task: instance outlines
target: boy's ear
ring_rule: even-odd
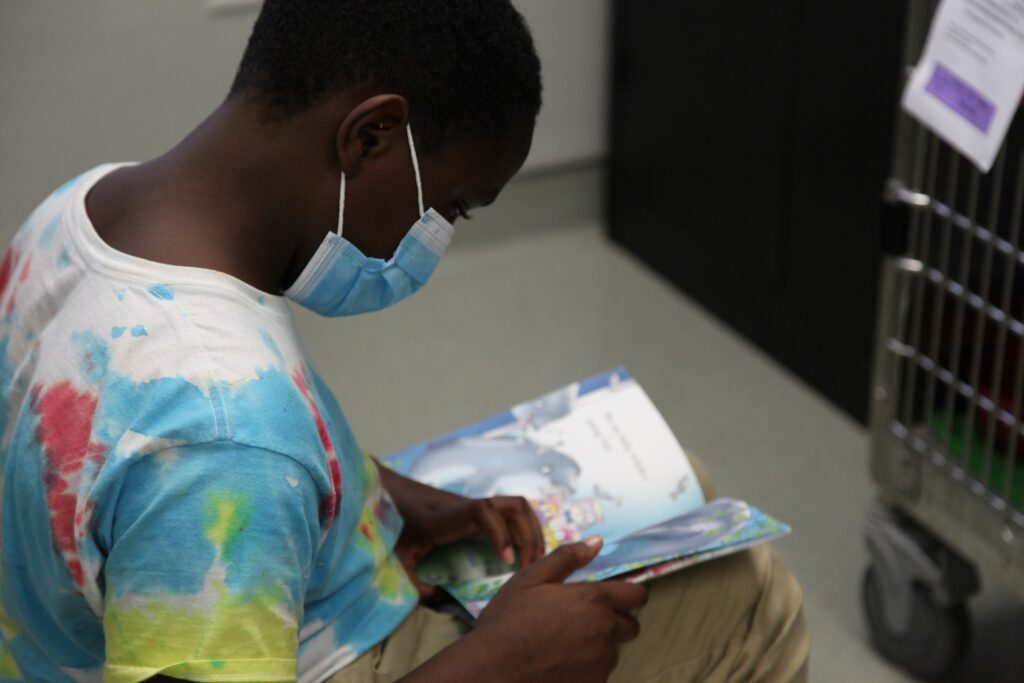
[[[376,158],[386,153],[396,144],[404,147],[406,143],[406,128],[409,122],[409,104],[405,98],[396,94],[383,94],[368,98],[353,108],[338,127],[336,138],[336,153],[342,171],[350,178],[359,174],[365,161]]]

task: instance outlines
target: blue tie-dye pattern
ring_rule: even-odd
[[[60,216],[55,216],[43,229],[40,234],[38,245],[41,248],[45,248],[50,245],[55,235],[60,224]]]
[[[51,537],[48,515],[25,513],[47,509],[46,490],[42,484],[47,474],[43,466],[46,460],[37,436],[40,421],[30,410],[17,424],[8,452],[9,463],[5,463],[4,476],[3,513],[3,609],[8,619],[19,625],[19,633],[33,634],[33,639],[16,635],[10,642],[11,650],[26,680],[69,680],[56,664],[53,656],[59,653],[59,660],[84,670],[97,670],[101,667],[104,638],[102,624],[95,619],[84,598],[68,586],[72,583],[63,563],[54,561],[52,547],[44,540]],[[40,609],[58,595],[64,596],[56,610]],[[46,634],[41,640],[36,634]]]
[[[261,501],[261,507],[267,514],[255,514],[248,518],[244,542],[234,545],[220,559],[226,572],[225,585],[230,592],[245,592],[272,577],[285,585],[296,609],[302,603],[302,566],[285,572],[272,569],[290,561],[309,566],[313,561],[319,532],[314,501],[308,498],[302,505],[313,506],[308,514],[289,519],[290,533],[281,534],[281,519],[270,512],[292,510],[296,502],[281,498],[288,495],[302,501],[304,494],[287,484],[286,475],[300,481],[309,480],[299,464],[265,451],[241,447],[225,448],[223,443],[215,442],[190,448],[188,455],[167,464],[156,458],[140,459],[126,476],[118,509],[119,518],[139,521],[152,510],[152,501],[163,495],[168,477],[196,491],[197,495],[182,498],[171,516],[154,518],[145,522],[145,534],[158,538],[175,538],[175,543],[154,544],[125,525],[116,524],[111,534],[125,551],[134,545],[147,554],[144,560],[108,567],[116,576],[115,587],[108,596],[112,599],[165,592],[171,596],[188,596],[202,591],[210,570],[217,560],[217,549],[200,533],[188,533],[188,520],[202,520],[206,514],[204,497],[199,489],[219,489],[232,493],[247,492]],[[211,468],[224,473],[231,472],[230,485],[210,480]],[[167,572],[159,569],[168,566],[182,567],[183,571]]]
[[[6,396],[11,390],[11,386],[14,379],[13,369],[9,367],[6,361],[10,339],[9,335],[5,335],[0,340],[0,389]],[[0,440],[6,434],[8,421],[8,411],[4,410],[0,407]],[[2,467],[6,456],[6,451],[0,447],[0,467]]]
[[[265,300],[266,302],[265,296],[261,295],[260,294],[257,298],[257,303],[260,305],[265,305]]]
[[[101,381],[106,376],[109,360],[109,349],[106,343],[92,331],[85,330],[71,334],[71,341],[78,350],[79,365],[83,378],[90,383],[95,384]]]
[[[88,172],[86,172],[66,182],[60,186],[52,193],[51,198],[57,198],[64,194],[68,190],[76,185],[79,181],[83,179]]]
[[[226,430],[210,423],[211,401],[194,384],[177,377],[138,383],[109,370],[110,351],[107,344],[90,331],[81,331],[72,336],[82,380],[97,390],[100,397],[93,423],[93,439],[112,451],[125,433],[130,431],[185,444],[210,444],[227,440]],[[232,418],[260,415],[260,419],[241,420],[234,441],[241,443],[270,441],[273,446],[306,454],[301,463],[309,469],[324,469],[317,456],[319,441],[304,404],[290,379],[280,370],[262,372],[257,380],[243,384],[233,392],[222,390],[221,395],[227,397]],[[112,590],[111,597],[163,590],[180,595],[201,592],[214,556],[214,549],[199,535],[196,547],[183,547],[178,533],[175,543],[153,543],[147,550],[176,568],[174,572],[126,574]],[[38,428],[38,419],[22,423],[11,452],[31,455],[18,458],[39,474],[28,479],[41,482],[44,478],[38,464],[46,461],[35,438]],[[174,476],[186,476],[209,465],[201,458],[185,458]],[[104,488],[109,478],[125,476],[108,463],[96,479],[96,488]],[[103,546],[111,547],[119,531],[113,527],[96,530]],[[239,570],[228,577],[229,588],[236,582],[241,590],[252,574]],[[192,506],[196,520],[202,519],[202,497],[181,503]],[[138,458],[138,454],[114,452],[114,459],[127,463]],[[329,477],[323,472],[317,482],[319,490],[330,490]],[[133,519],[129,511],[118,510],[120,519]],[[157,482],[162,488],[171,485],[165,476]],[[56,583],[67,575],[57,571]],[[230,441],[220,451],[230,453]],[[267,411],[269,405],[281,406],[278,410]],[[39,504],[46,507],[42,489]],[[47,538],[48,529],[35,537]],[[152,538],[169,537],[154,532]],[[272,525],[274,520],[269,518],[264,524]]]
[[[300,461],[324,471],[323,463],[313,462],[308,454],[322,453],[323,449],[309,415],[309,409],[295,389],[295,385],[285,372],[272,368],[256,369],[257,379],[231,388],[225,387],[220,395],[227,404],[226,412],[232,419],[232,438],[241,443],[260,446],[270,450],[297,456],[301,453]],[[245,417],[259,415],[259,419]]]
[[[134,325],[131,330],[131,335],[134,337],[139,337],[148,336],[148,332],[144,326],[140,324]]]
[[[279,347],[270,334],[263,328],[258,328],[258,331],[261,337],[263,343],[274,355],[282,366],[283,367],[285,363],[284,357]]]
[[[173,300],[175,297],[175,292],[171,287],[165,284],[155,284],[149,288],[149,293],[154,297],[161,300]]]
[[[57,260],[57,264],[58,270],[65,270],[71,265],[70,256],[70,249],[66,244],[59,253]]]
[[[162,275],[126,288],[81,267],[88,254],[77,247],[33,264],[31,277],[44,285],[26,288],[32,321],[9,317],[0,324],[0,385],[9,409],[0,411],[0,434],[11,416],[9,448],[0,450],[4,478],[0,577],[1,613],[14,627],[0,632],[0,652],[12,652],[26,680],[101,679],[105,655],[122,635],[105,631],[96,609],[97,590],[110,625],[121,597],[127,606],[158,600],[184,605],[226,594],[246,597],[268,580],[290,597],[304,625],[322,619],[342,658],[356,656],[389,634],[415,606],[415,595],[407,581],[395,592],[376,581],[383,557],[390,557],[401,523],[371,484],[374,465],[362,455],[346,420],[322,380],[307,366],[290,329],[273,317],[258,320],[248,292],[238,295],[237,325],[209,340],[224,355],[197,371],[205,351],[187,335],[166,343],[184,315],[199,317],[211,305],[225,307],[222,289],[208,301],[194,283],[176,292],[177,280],[156,284]],[[205,492],[241,493],[259,503],[243,543],[218,551],[203,532]],[[61,385],[71,399],[91,406],[85,457],[68,470],[58,471],[40,440],[57,438],[69,412],[82,408],[51,402]],[[74,579],[51,526],[49,488],[61,480],[87,527],[72,543],[85,572],[85,588]],[[324,501],[334,492],[329,462],[337,453],[342,499],[334,520],[324,517]],[[257,335],[274,356],[258,352],[260,367],[238,369],[238,359],[258,348]],[[53,195],[38,218],[70,214],[52,199],[74,185],[78,178]],[[358,525],[376,513],[374,546],[368,547]],[[172,643],[186,662],[196,651],[196,642]],[[25,232],[41,239],[48,226],[29,219]],[[312,413],[320,413],[331,445],[327,451]],[[232,375],[222,382],[218,363],[227,358]],[[30,299],[37,290],[52,298],[40,307]],[[129,344],[122,337],[138,328],[147,332]],[[42,425],[38,406],[50,405],[48,423]],[[300,671],[313,663],[303,659],[306,643],[298,651]],[[125,306],[112,308],[110,292]],[[180,356],[173,367],[164,358]],[[260,305],[277,304],[259,296]]]
[[[185,537],[173,526],[178,520],[142,514],[162,489],[203,476],[231,481],[231,490],[247,490],[245,468],[231,468],[219,476],[211,471],[211,459],[197,455],[220,443],[220,457],[232,454],[230,444],[237,444],[235,458],[241,457],[248,443],[272,453],[288,454],[297,467],[295,478],[312,476],[313,500],[332,488],[323,462],[322,447],[307,406],[290,377],[280,369],[258,370],[256,379],[231,387],[221,386],[210,393],[222,399],[227,420],[211,420],[211,399],[192,383],[176,377],[137,383],[109,370],[110,350],[105,342],[87,330],[72,335],[82,381],[96,389],[100,398],[93,424],[93,440],[106,446],[110,454],[95,476],[94,495],[102,500],[106,490],[132,491],[132,496],[121,495],[124,507],[98,506],[94,545],[83,547],[82,559],[101,559],[101,549],[117,546],[129,527],[134,538],[175,538],[175,543],[145,542],[146,567],[174,567],[174,571],[122,571],[108,587],[108,599],[138,595],[168,594],[186,596],[202,592],[216,553],[203,536]],[[372,556],[353,551],[350,532],[359,524],[360,505],[342,505],[333,533],[324,540],[306,577],[306,622],[317,617],[331,623],[340,612],[358,616],[358,634],[351,631],[354,625],[339,621],[333,631],[336,643],[362,652],[392,630],[414,604],[412,593],[393,604],[381,602],[372,587],[376,563]],[[301,554],[308,538],[319,535],[319,524],[283,535],[274,516],[253,517],[255,543],[238,547],[224,582],[230,591],[246,591],[258,577],[271,549],[280,555],[287,548]],[[350,455],[341,459],[343,500],[353,503],[362,499],[367,478],[364,461],[341,412],[318,375],[311,372],[313,393],[338,452]],[[114,451],[119,440],[128,430],[196,447],[182,447],[171,471],[158,459]],[[33,481],[44,480],[39,464],[45,461],[36,438],[37,419],[21,422],[11,451],[19,454],[19,469]],[[46,642],[62,654],[83,649],[86,636],[98,645],[89,653],[90,661],[101,662],[103,649],[102,627],[80,616],[90,627],[63,640]],[[66,593],[67,573],[47,558],[53,571],[31,579],[40,590],[37,594],[16,582],[23,599]],[[45,490],[21,487],[17,496],[4,501],[30,510],[45,506]],[[23,622],[25,613],[19,609],[15,618],[35,632],[47,632],[57,626],[43,614]],[[201,519],[204,500],[198,495],[179,501],[179,513]],[[27,641],[15,650],[21,662],[38,658]],[[400,527],[381,528],[382,543],[393,546]],[[22,559],[32,552],[47,556],[51,552],[4,544]],[[302,578],[297,575],[286,581],[290,592],[301,594]],[[264,501],[268,490],[262,479],[254,489]],[[34,538],[48,537],[47,525],[41,522]],[[28,611],[34,600],[14,600]],[[83,661],[83,669],[99,666]],[[232,424],[230,442],[225,426]]]

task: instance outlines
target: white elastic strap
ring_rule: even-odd
[[[342,235],[343,227],[345,201],[346,189],[346,177],[344,172],[342,169],[341,174],[339,197],[338,222],[337,232],[340,237]]]
[[[407,125],[407,134],[415,176],[419,214],[421,217],[426,213],[424,207],[421,179],[418,158],[413,137],[411,130],[411,125]]]
[[[421,178],[417,154],[414,141],[411,130],[411,126],[407,126],[407,134],[415,178],[417,193],[417,199],[420,216],[422,216],[426,213],[424,207]],[[343,233],[344,212],[346,191],[346,176],[342,169],[341,174],[339,197],[338,222],[337,232],[340,237]]]

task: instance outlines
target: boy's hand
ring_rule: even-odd
[[[599,538],[587,542],[563,546],[513,576],[482,613],[473,631],[405,679],[411,683],[456,680],[487,680],[505,682],[554,683],[564,681],[587,683],[605,682],[616,664],[619,644],[637,638],[640,626],[630,613],[646,603],[646,590],[640,585],[618,582],[563,584],[563,580],[575,570],[589,563],[600,549]]]
[[[404,528],[396,548],[396,553],[418,585],[422,599],[428,600],[435,596],[436,588],[416,582],[414,569],[434,547],[472,536],[484,535],[491,541],[502,560],[509,564],[513,564],[517,550],[523,568],[544,555],[543,533],[540,524],[533,510],[523,497],[496,497],[484,499],[472,499],[436,489],[414,481],[381,466],[380,470],[384,487],[392,497],[405,522]]]

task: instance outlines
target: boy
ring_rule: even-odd
[[[508,0],[266,0],[227,100],[176,147],[151,162],[100,166],[59,188],[29,217],[0,264],[0,380],[7,408],[3,417],[2,674],[11,680],[141,681],[606,680],[613,669],[618,680],[792,680],[802,678],[807,646],[796,584],[766,548],[654,583],[649,604],[645,589],[619,582],[569,587],[560,581],[599,551],[598,538],[544,556],[539,524],[523,499],[502,497],[475,502],[423,486],[382,469],[361,453],[337,403],[304,356],[285,299],[332,317],[368,313],[394,304],[424,286],[452,237],[455,220],[493,201],[526,158],[540,101],[540,69],[529,32]],[[524,566],[468,633],[452,618],[417,605],[432,589],[414,585],[408,572],[434,545],[484,533],[506,558],[518,551]]]

